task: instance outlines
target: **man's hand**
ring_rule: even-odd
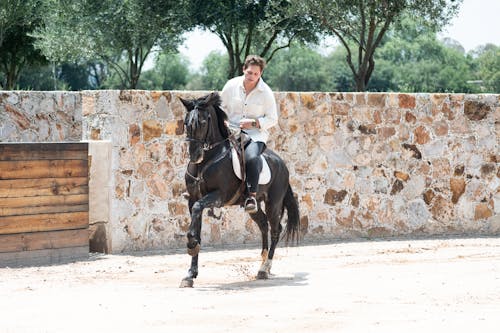
[[[258,120],[245,118],[240,120],[240,128],[242,129],[246,129],[259,128]]]

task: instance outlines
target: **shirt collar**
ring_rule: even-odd
[[[262,78],[263,77],[261,77],[258,82],[255,88],[256,89],[260,91],[263,91],[264,89],[264,82]],[[241,79],[239,85],[243,92],[245,89],[243,83],[244,79],[244,75],[240,76]]]

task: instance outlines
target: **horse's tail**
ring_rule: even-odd
[[[284,206],[287,211],[288,219],[286,225],[284,237],[287,244],[290,241],[294,242],[295,241],[297,245],[299,241],[300,231],[300,216],[298,204],[290,185],[288,185],[288,188],[284,198]]]

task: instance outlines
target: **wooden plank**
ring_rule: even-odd
[[[16,179],[39,178],[56,178],[79,177],[88,177],[88,164],[86,160],[40,160],[38,161],[0,161],[0,179]]]
[[[57,249],[51,249],[6,253],[0,253],[0,267],[19,267],[58,264],[81,260],[85,260],[89,258],[89,246],[74,247]]]
[[[5,198],[0,201],[0,209],[5,208],[33,207],[44,206],[71,205],[79,205],[88,203],[88,194],[81,194],[77,195],[60,195],[46,196],[24,197]]]
[[[59,213],[80,212],[85,212],[89,210],[89,206],[87,202],[86,204],[72,205],[66,205],[46,206],[32,207],[4,208],[0,208],[0,216],[12,216],[27,215]]]
[[[0,160],[29,160],[74,159],[80,159],[84,160],[88,159],[88,143],[2,143],[0,146]]]
[[[72,178],[50,178],[28,179],[16,179],[0,180],[0,198],[21,197],[41,196],[52,195],[67,195],[86,194],[89,190],[87,177],[74,177]]]
[[[13,252],[29,251],[47,249],[52,249],[85,246],[89,244],[89,229],[79,229],[77,230],[51,231],[47,232],[25,233],[5,235],[0,235],[0,253]]]
[[[87,228],[89,223],[89,214],[87,210],[86,212],[73,212],[69,213],[47,214],[13,216],[0,216],[0,234],[9,234],[27,232],[38,232],[45,231],[66,230]]]

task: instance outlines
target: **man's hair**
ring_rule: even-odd
[[[252,65],[260,66],[261,72],[263,72],[265,67],[266,67],[266,61],[262,57],[255,55],[248,55],[245,60],[243,68],[245,69]]]

